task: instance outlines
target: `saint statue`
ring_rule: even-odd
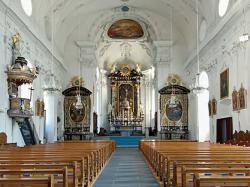
[[[140,64],[136,64],[136,71],[139,73],[141,70],[141,65]]]
[[[20,33],[16,33],[16,34],[12,36],[13,51],[15,59],[17,59],[17,57],[21,57],[23,55],[21,55],[24,45],[24,43],[21,37]]]
[[[113,64],[111,67],[111,73],[114,73],[116,70],[116,64]]]
[[[122,107],[125,108],[130,108],[130,104],[128,100],[128,91],[126,88],[125,93],[126,91],[125,96],[125,97],[121,104]]]

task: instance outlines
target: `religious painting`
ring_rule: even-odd
[[[232,93],[232,103],[233,111],[237,111],[238,109],[238,93],[234,87],[234,89]]]
[[[229,95],[229,69],[227,69],[221,73],[220,76],[220,99],[223,99],[228,97]]]
[[[44,117],[45,115],[45,105],[44,101],[40,101],[40,117]]]
[[[75,105],[76,105],[76,101],[74,102],[72,102],[70,106],[69,112],[70,118],[73,122],[78,123],[82,122],[84,120],[85,116],[85,107],[83,103],[82,102],[83,108],[79,109],[77,109]]]
[[[122,108],[131,109],[133,112],[134,98],[134,89],[132,85],[130,84],[121,84],[119,87],[119,106],[120,112]]]
[[[212,101],[212,115],[216,115],[217,113],[217,102],[215,98],[213,98]]]
[[[123,20],[119,20],[112,24],[107,33],[110,38],[115,39],[134,39],[141,38],[144,34],[143,30],[140,24],[137,22],[133,20],[127,19],[121,19]]]
[[[40,105],[40,101],[38,98],[35,103],[35,106],[36,116],[40,116],[41,113],[40,108],[41,110]]]
[[[180,120],[182,116],[182,106],[179,100],[176,99],[172,100],[174,99],[169,99],[166,105],[166,115],[169,120],[172,121],[176,122]]]
[[[208,103],[209,116],[212,116],[212,101],[210,99]]]
[[[239,103],[239,109],[241,110],[242,109],[246,109],[246,90],[243,86],[242,84],[241,87],[238,93],[239,101],[238,99]]]

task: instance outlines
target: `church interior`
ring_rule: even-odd
[[[52,186],[75,187],[156,187],[245,186],[250,185],[250,125],[250,98],[247,92],[250,88],[250,62],[250,0],[23,0],[0,0],[0,126],[0,187]]]

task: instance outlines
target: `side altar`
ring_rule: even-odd
[[[122,134],[132,135],[138,133],[142,133],[142,123],[144,119],[143,109],[141,103],[141,79],[143,75],[138,67],[133,69],[132,70],[132,65],[126,64],[121,64],[116,72],[114,69],[108,76],[110,80],[111,94],[111,101],[108,107],[108,117],[110,125],[111,132],[119,132]]]

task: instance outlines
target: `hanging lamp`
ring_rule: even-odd
[[[79,79],[78,83],[79,87],[79,92],[76,97],[77,103],[76,101],[75,107],[78,111],[79,110],[83,109],[83,106],[81,98],[81,49],[79,46]],[[78,38],[80,38],[80,21],[78,18],[78,26],[79,24],[78,29]]]
[[[170,84],[172,84],[171,87],[171,92],[170,101],[170,105],[175,105],[176,103],[176,96],[174,87],[172,83]],[[171,16],[171,27],[170,38],[172,42],[173,40],[173,7],[171,7],[171,12],[170,10]],[[172,72],[172,61],[173,57],[172,59],[173,53],[172,54],[173,47],[171,44],[170,55],[170,72]]]
[[[196,40],[197,44],[196,42],[197,47],[196,48],[197,64],[197,72],[195,77],[195,81],[190,87],[191,91],[195,94],[198,94],[204,91],[205,90],[207,90],[207,88],[203,86],[202,85],[200,82],[200,77],[201,79],[200,74],[201,76],[200,71],[200,65],[199,48],[199,13],[198,0],[196,0],[196,12],[197,10],[196,19]]]

